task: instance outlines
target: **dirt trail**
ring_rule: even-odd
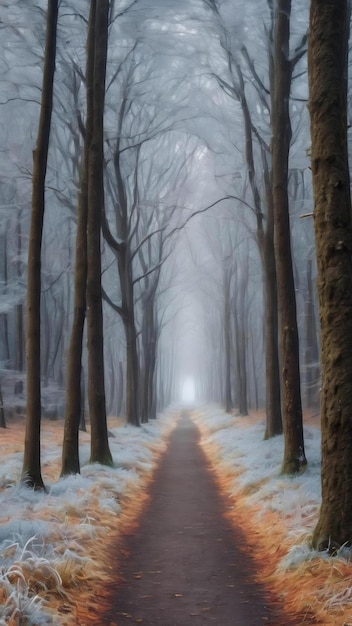
[[[185,413],[170,438],[169,445],[155,473],[149,503],[134,534],[125,537],[111,556],[110,568],[116,562],[121,582],[110,585],[107,591],[109,608],[100,618],[100,626],[130,626],[134,624],[145,626],[205,626],[210,623],[219,626],[291,626],[299,624],[280,614],[280,607],[254,579],[257,570],[246,549],[246,541],[240,529],[235,530],[224,517],[226,504],[219,494],[203,453],[197,443],[199,436],[198,430]]]

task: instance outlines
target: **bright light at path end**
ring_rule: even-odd
[[[191,378],[187,378],[184,382],[182,388],[182,402],[185,403],[193,403],[195,400],[195,387],[194,380]]]

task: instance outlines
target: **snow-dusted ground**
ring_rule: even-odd
[[[203,407],[194,411],[193,416],[202,433],[201,443],[211,463],[224,492],[233,504],[232,519],[236,522],[237,508],[246,511],[242,521],[246,527],[246,514],[250,524],[244,529],[247,534],[249,526],[256,529],[259,535],[251,542],[261,555],[261,562],[271,561],[267,569],[271,584],[276,581],[276,589],[282,589],[282,598],[287,607],[302,614],[312,612],[318,616],[324,626],[350,626],[352,622],[352,577],[351,550],[343,547],[335,557],[311,549],[310,541],[313,529],[317,521],[321,499],[320,468],[320,438],[319,417],[307,420],[312,426],[304,425],[305,447],[308,464],[306,471],[299,475],[292,477],[281,475],[284,442],[283,435],[264,441],[264,416],[253,415],[246,418],[230,415],[215,407]]]
[[[71,626],[76,623],[73,613],[73,600],[82,588],[104,584],[101,559],[102,550],[124,525],[131,523],[145,494],[147,483],[156,460],[165,447],[165,439],[180,412],[176,408],[154,422],[138,429],[124,425],[117,419],[109,420],[109,429],[114,436],[108,439],[116,467],[112,468],[89,464],[89,434],[81,434],[81,475],[59,480],[63,423],[44,421],[42,437],[42,472],[49,494],[33,492],[18,486],[23,454],[23,423],[10,424],[8,429],[0,432],[1,464],[0,475],[0,625],[17,626],[51,624],[55,626]],[[249,538],[254,552],[258,552],[268,564],[266,574],[276,589],[283,589],[283,601],[288,610],[314,612],[325,626],[352,625],[352,569],[349,550],[343,550],[334,558],[310,550],[309,539],[317,519],[320,502],[320,440],[319,419],[311,420],[316,426],[305,426],[305,443],[308,466],[305,472],[295,478],[280,475],[283,450],[283,437],[279,436],[264,442],[264,417],[255,415],[244,418],[228,415],[216,407],[193,407],[191,415],[202,432],[201,443],[212,464],[223,490],[233,502],[233,516],[235,523],[239,514],[245,532],[254,527],[256,535]],[[251,524],[246,528],[247,517]]]
[[[108,438],[115,465],[114,469],[89,463],[89,435],[82,432],[80,449],[81,475],[59,479],[62,435],[62,424],[45,422],[42,431],[42,473],[49,493],[34,492],[18,486],[22,463],[22,451],[23,425],[9,425],[8,429],[0,431],[1,468],[0,473],[0,624],[13,626],[74,623],[65,614],[71,611],[69,594],[76,591],[76,586],[99,574],[95,568],[93,547],[99,538],[103,541],[111,532],[115,532],[119,522],[132,497],[138,497],[153,467],[153,463],[165,446],[165,436],[172,426],[176,413],[171,411],[152,423],[136,428],[125,425],[112,426],[109,420],[109,431],[113,436]]]
[[[248,493],[247,502],[250,506],[259,504],[262,514],[267,510],[277,511],[281,517],[286,519],[290,532],[299,538],[306,535],[308,530],[315,521],[321,497],[320,472],[320,429],[312,427],[304,427],[305,447],[308,464],[306,471],[294,477],[280,475],[283,456],[283,436],[278,436],[264,441],[264,421],[253,420],[253,424],[250,423],[251,418],[233,417],[214,407],[207,407],[199,415],[197,422],[204,432],[203,444],[210,443],[218,449],[217,460],[219,470],[227,474],[233,470],[233,484],[228,493],[236,494],[244,492]],[[300,546],[299,552],[304,551],[298,557],[296,547],[286,560],[284,566],[294,565],[297,560],[313,555],[304,542]]]

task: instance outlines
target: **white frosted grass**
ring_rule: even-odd
[[[308,465],[306,471],[294,477],[281,475],[281,467],[284,447],[283,436],[278,436],[264,441],[265,424],[256,422],[251,426],[241,426],[242,418],[227,414],[215,407],[204,407],[195,418],[205,428],[204,442],[216,447],[216,456],[219,467],[230,478],[229,492],[233,495],[246,494],[248,505],[259,505],[258,520],[266,510],[274,511],[285,520],[289,538],[293,538],[297,543],[292,547],[279,565],[281,571],[297,567],[304,561],[327,557],[311,549],[309,543],[312,531],[316,523],[321,499],[320,466],[320,429],[304,426],[305,448]],[[341,549],[336,558],[351,559],[351,550]]]
[[[38,582],[43,575],[43,586],[47,585],[56,592],[63,593],[59,571],[69,564],[71,569],[82,567],[89,559],[84,550],[85,540],[94,538],[101,529],[99,525],[99,512],[108,512],[117,517],[121,511],[121,501],[133,486],[137,485],[141,476],[152,468],[155,451],[161,444],[161,437],[173,421],[176,413],[169,412],[151,423],[138,428],[127,426],[112,428],[109,442],[114,464],[113,468],[89,463],[90,447],[86,442],[80,446],[81,474],[61,478],[53,484],[47,484],[48,494],[18,486],[22,465],[22,452],[8,457],[4,453],[0,474],[0,586],[6,598],[0,605],[0,625],[9,623],[10,618],[16,622],[40,626],[48,624],[59,626],[62,620],[58,614],[52,617],[46,608],[46,603],[28,584],[28,574],[38,572]],[[61,461],[61,441],[56,445],[51,441],[47,443],[43,432],[42,453],[42,468]],[[86,513],[94,509],[96,516]]]

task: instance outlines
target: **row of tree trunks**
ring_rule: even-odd
[[[266,392],[266,424],[265,439],[282,433],[282,425],[279,360],[277,297],[277,283],[274,244],[274,229],[272,187],[272,179],[269,169],[265,146],[261,144],[261,150],[265,187],[265,201],[263,202],[258,188],[253,150],[253,133],[251,116],[247,101],[242,71],[237,66],[238,82],[237,95],[241,106],[244,122],[246,163],[256,218],[256,236],[262,267],[264,291],[264,304],[265,308],[264,317]],[[273,58],[271,45],[269,51],[268,59],[270,68],[269,77],[272,89],[273,87]],[[273,23],[271,23],[271,31],[273,28]]]
[[[101,253],[100,246],[101,218],[104,200],[104,186],[103,179],[104,165],[103,148],[104,144],[103,129],[108,29],[109,0],[91,0],[87,47],[87,124],[79,200],[76,256],[74,325],[72,330],[67,371],[68,380],[62,465],[62,474],[79,472],[78,431],[82,416],[81,363],[83,331],[87,297],[88,311],[87,335],[88,339],[88,354],[89,404],[91,431],[91,461],[112,465],[113,461],[108,444],[104,376],[102,295],[101,284]],[[28,259],[27,320],[26,340],[27,362],[27,405],[25,447],[21,480],[23,484],[36,489],[44,489],[40,463],[41,383],[40,352],[41,249],[45,199],[45,183],[52,111],[58,11],[58,2],[50,1],[48,5],[42,96],[37,144],[34,152],[32,206]],[[56,352],[60,344],[59,336]]]

